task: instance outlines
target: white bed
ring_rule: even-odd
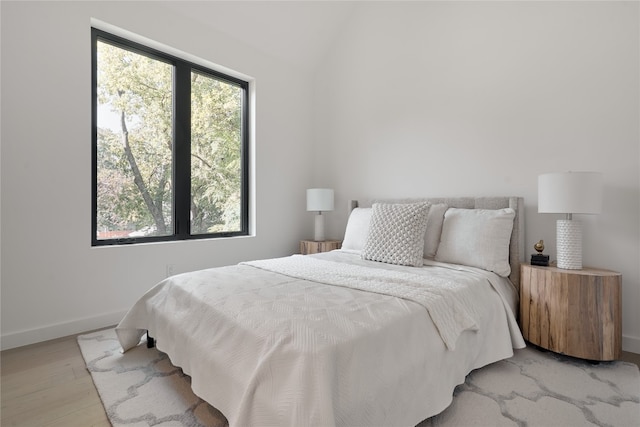
[[[513,355],[513,349],[525,346],[516,322],[519,262],[522,251],[522,201],[520,197],[405,200],[392,203],[384,201],[352,213],[347,228],[344,250],[306,256],[295,256],[198,271],[168,278],[151,289],[135,304],[115,330],[125,351],[137,345],[146,330],[157,340],[157,347],[168,354],[172,362],[192,377],[193,391],[222,412],[232,426],[414,425],[444,410],[451,403],[453,390],[470,371]],[[373,224],[380,220],[383,207],[394,214],[415,205],[423,215],[425,205],[430,213],[425,231],[421,221],[420,265],[412,266],[370,260],[379,256],[397,256],[397,242],[372,242],[375,229],[391,240],[402,232]],[[474,247],[507,232],[504,226],[510,219],[512,227],[498,249]],[[462,252],[471,249],[469,265],[461,264],[452,250],[463,243]],[[462,243],[453,240],[467,235],[470,224],[482,239],[471,236]],[[436,241],[435,255],[425,251]],[[458,263],[443,262],[453,257]]]

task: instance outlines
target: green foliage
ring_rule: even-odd
[[[171,234],[173,225],[172,161],[173,145],[172,133],[173,67],[169,64],[102,42],[98,42],[98,105],[109,107],[118,121],[109,125],[98,116],[98,231],[135,230],[151,230],[153,235]],[[193,72],[191,80],[191,202],[192,234],[229,231],[240,230],[241,160],[241,127],[242,91],[239,87],[198,72]]]
[[[205,75],[193,72],[192,77],[192,114],[191,132],[192,150],[191,184],[192,200],[192,233],[202,233],[224,231],[236,231],[240,229],[239,207],[241,168],[240,162],[241,142],[241,90],[237,87]]]

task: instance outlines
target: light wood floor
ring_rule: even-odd
[[[109,422],[90,375],[87,370],[76,340],[76,335],[0,352],[1,388],[1,409],[0,426],[54,427],[69,427],[110,426]],[[624,352],[622,359],[640,365],[640,354]]]
[[[111,427],[91,377],[87,370],[75,336],[63,338],[0,352],[1,388],[1,406],[0,425],[4,426],[55,427],[81,427],[98,426]]]

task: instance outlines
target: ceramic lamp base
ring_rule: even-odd
[[[557,220],[557,267],[563,269],[579,270],[582,269],[582,229],[580,221],[570,220]]]
[[[317,212],[319,213],[315,216],[314,241],[323,241],[325,240],[324,221],[324,217],[321,212]]]

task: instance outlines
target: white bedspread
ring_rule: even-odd
[[[429,278],[412,272],[370,268],[348,263],[331,261],[299,255],[289,257],[248,262],[244,264],[293,277],[332,285],[341,286],[403,298],[420,304],[427,310],[447,348],[453,349],[461,331],[468,329],[477,329],[475,303],[477,294],[486,291],[479,287],[474,287],[472,283],[478,280],[474,277],[453,277],[449,274],[438,274],[436,270]]]
[[[220,410],[233,426],[415,425],[426,418],[440,412],[451,403],[453,389],[471,370],[513,355],[512,349],[524,346],[510,306],[513,293],[512,285],[498,276],[482,271],[438,264],[420,268],[393,266],[361,260],[358,256],[341,250],[313,256],[328,263],[345,263],[343,270],[375,277],[412,276],[410,281],[397,280],[401,292],[421,295],[417,283],[423,277],[426,283],[459,283],[450,286],[455,302],[443,303],[473,322],[472,327],[456,326],[455,350],[447,349],[426,307],[401,295],[394,296],[381,289],[366,291],[343,285],[329,285],[267,270],[268,265],[284,262],[262,262],[205,270],[174,276],[156,285],[135,304],[115,330],[125,351],[137,344],[146,329],[157,339],[157,346],[191,377],[194,392]],[[441,305],[444,292],[431,293],[427,299]],[[367,279],[346,279],[357,288]]]

